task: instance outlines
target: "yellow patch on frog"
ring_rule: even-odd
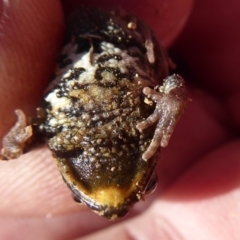
[[[102,210],[95,210],[93,211],[103,216],[108,215],[108,218],[112,220],[119,218],[119,216],[112,210],[114,209],[118,212],[125,211],[127,205],[128,207],[133,197],[141,200],[143,197],[145,188],[139,184],[145,177],[146,172],[139,172],[134,176],[132,182],[125,187],[117,186],[117,184],[105,187],[101,185],[102,186],[92,186],[88,188],[81,182],[81,180],[75,178],[73,173],[70,168],[66,165],[62,164],[55,159],[58,163],[58,167],[64,178],[67,183],[71,185],[71,188],[80,193],[81,199],[80,199],[83,203],[87,205],[91,203],[99,207]]]

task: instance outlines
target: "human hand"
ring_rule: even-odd
[[[239,97],[238,68],[234,67],[237,63],[240,41],[237,29],[238,10],[234,5],[232,0],[224,7],[218,1],[212,0],[205,3],[198,1],[186,28],[172,49],[172,56],[178,60],[179,70],[186,79],[191,100],[186,112],[177,127],[168,147],[162,150],[162,155],[158,165],[159,187],[155,193],[146,197],[146,201],[136,204],[132,213],[121,221],[112,223],[81,207],[72,200],[70,192],[63,182],[47,149],[43,147],[24,155],[16,161],[0,162],[0,215],[0,239],[72,239],[86,235],[84,239],[141,239],[238,239],[240,235],[238,228],[240,207],[238,203],[240,174],[239,151],[239,141],[236,133],[239,128],[240,117],[237,105]],[[5,10],[1,23],[4,30],[0,39],[1,77],[0,111],[1,119],[1,137],[8,130],[15,120],[13,112],[15,108],[22,108],[27,115],[34,115],[35,109],[39,104],[43,92],[51,75],[56,54],[60,47],[63,28],[63,21],[61,9],[58,1],[30,1],[22,2],[20,6],[12,1]],[[179,1],[162,1],[150,6],[144,3],[122,2],[127,10],[133,11],[150,25],[165,46],[169,46],[181,29],[191,8],[191,0]],[[74,4],[70,1],[62,1],[64,9],[71,9]],[[102,5],[111,6],[106,0]]]

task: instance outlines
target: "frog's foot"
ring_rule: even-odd
[[[15,112],[18,118],[17,122],[16,123],[5,136],[4,136],[2,145],[3,145],[0,156],[0,159],[4,160],[17,158],[21,155],[22,155],[26,142],[32,135],[32,127],[31,125],[27,126],[27,123],[25,114],[21,110],[17,109]]]
[[[175,127],[180,117],[184,111],[186,106],[187,100],[187,94],[183,78],[178,75],[174,74],[174,75],[167,77],[164,81],[162,86],[157,86],[154,90],[150,88],[146,87],[143,89],[143,93],[150,99],[156,103],[156,107],[154,112],[145,120],[137,125],[137,128],[141,131],[155,124],[156,124],[156,129],[152,140],[147,150],[143,153],[142,158],[146,160],[150,159],[154,155],[157,150],[159,146],[165,147],[168,143]]]

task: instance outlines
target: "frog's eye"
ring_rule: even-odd
[[[155,191],[155,190],[157,186],[158,177],[156,173],[157,172],[154,172],[151,177],[148,183],[146,188],[145,195],[148,195]]]

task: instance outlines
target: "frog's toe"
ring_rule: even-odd
[[[22,155],[24,151],[25,145],[27,141],[32,135],[32,127],[31,125],[27,125],[27,122],[26,117],[22,110],[16,108],[15,112],[18,118],[17,122],[3,138],[3,144],[2,142],[3,147],[1,151],[0,159],[4,160],[9,159],[15,159]]]
[[[147,160],[151,158],[155,153],[160,146],[163,147],[167,146],[172,132],[173,130],[173,128],[169,128],[169,119],[165,117],[161,118],[159,118],[158,121],[154,134],[153,138],[147,150],[143,153],[142,158],[145,160]]]

